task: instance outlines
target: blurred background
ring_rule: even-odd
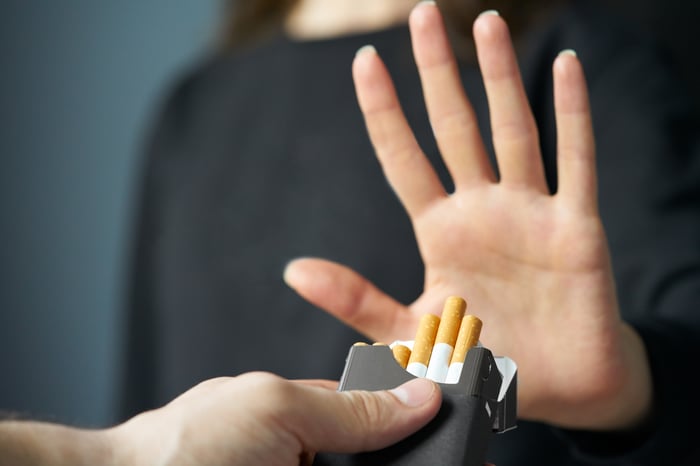
[[[137,164],[148,123],[169,84],[213,42],[218,25],[220,0],[124,0],[117,2],[97,2],[93,0],[1,0],[0,9],[0,410],[18,412],[22,415],[85,425],[102,425],[114,419],[114,402],[120,351],[126,250]]]
[[[123,0],[119,2],[96,2],[92,0],[1,0],[0,9],[0,410],[18,413],[23,416],[86,426],[108,426],[116,417],[115,403],[123,343],[123,301],[126,255],[134,205],[135,177],[147,125],[169,85],[211,45],[220,21],[221,0]],[[700,3],[694,0],[608,0],[604,5],[636,21],[669,48],[700,107],[700,60],[697,52]]]

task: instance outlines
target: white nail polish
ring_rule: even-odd
[[[371,45],[367,45],[363,46],[356,51],[356,56],[361,55],[359,54],[367,52],[376,53],[376,50],[374,46],[370,44]]]

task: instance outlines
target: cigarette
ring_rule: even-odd
[[[456,344],[452,356],[445,383],[458,383],[466,355],[469,349],[477,345],[482,327],[482,322],[478,317],[471,315],[465,315],[462,320]]]
[[[397,362],[402,368],[406,369],[411,353],[411,349],[404,345],[399,344],[392,346],[392,352]]]
[[[453,351],[457,340],[460,327],[467,305],[465,300],[456,296],[451,296],[446,301],[444,305],[435,341],[425,377],[437,382],[444,382],[446,378]]]
[[[417,377],[424,377],[427,371],[427,367],[435,340],[440,320],[438,316],[429,313],[422,316],[414,341],[413,348],[406,369],[407,371]]]

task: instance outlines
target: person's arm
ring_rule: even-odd
[[[585,78],[577,56],[564,52],[553,62],[558,148],[558,190],[551,195],[544,179],[537,129],[523,88],[506,24],[497,14],[481,15],[474,24],[474,37],[489,104],[498,173],[490,166],[474,115],[460,82],[438,9],[428,1],[414,9],[410,21],[414,53],[435,138],[455,185],[455,191],[447,193],[417,143],[403,115],[390,78],[377,53],[367,48],[355,58],[354,75],[358,99],[378,158],[387,177],[410,216],[426,269],[424,293],[409,307],[399,303],[344,266],[319,259],[300,259],[289,264],[284,279],[307,299],[379,342],[411,338],[422,313],[439,313],[442,300],[450,294],[466,297],[469,311],[483,319],[482,342],[495,353],[511,357],[518,365],[518,409],[521,419],[541,421],[563,427],[604,431],[633,429],[645,421],[652,410],[652,386],[646,349],[637,331],[621,319],[606,239],[598,211],[595,150]]]
[[[0,466],[15,466],[72,465],[76,466],[101,464],[106,465],[112,464],[112,452],[111,443],[106,431],[80,429],[52,423],[14,420],[10,421],[0,421]]]
[[[162,408],[145,412],[115,427],[101,430],[86,430],[61,425],[26,421],[0,421],[0,466],[108,466],[112,465],[149,466],[161,464],[176,465],[286,465],[293,466],[310,464],[317,451],[345,453],[369,451],[391,445],[418,430],[436,414],[441,404],[441,393],[436,384],[424,379],[418,379],[391,390],[374,392],[362,391],[337,392],[333,381],[289,381],[268,373],[248,373],[234,378],[219,378],[206,381],[189,390]]]

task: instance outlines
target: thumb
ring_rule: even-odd
[[[304,442],[306,451],[323,451],[343,453],[370,451],[386,447],[395,443],[415,432],[430,421],[437,413],[441,404],[441,391],[435,383],[426,378],[417,378],[391,390],[371,392],[363,391],[332,392],[325,390],[317,394],[327,399],[316,398],[312,406],[306,405],[302,415],[304,419],[299,423],[292,423],[304,431],[296,432]]]
[[[406,307],[389,296],[357,272],[341,264],[323,259],[306,257],[293,260],[287,264],[283,276],[285,283],[305,299],[361,333],[376,341],[393,341],[397,335],[412,334],[418,320],[410,313],[406,311]]]

